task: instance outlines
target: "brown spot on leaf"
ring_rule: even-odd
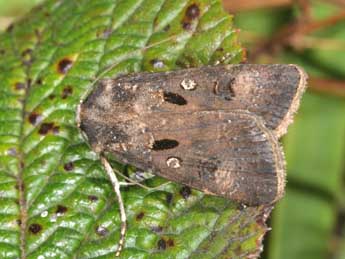
[[[42,229],[42,226],[39,224],[34,223],[29,226],[29,231],[34,234],[35,234],[39,233]]]
[[[191,30],[192,28],[191,23],[189,22],[182,22],[182,28],[185,30]]]
[[[67,171],[72,171],[74,169],[74,165],[73,162],[69,162],[64,165],[64,170]]]
[[[154,226],[150,229],[154,232],[157,233],[159,233],[163,231],[163,228],[160,226]]]
[[[36,80],[36,84],[41,85],[43,84],[43,81],[41,77]]]
[[[63,58],[63,59],[59,61],[57,67],[58,73],[63,74],[65,74],[72,68],[73,62],[71,59],[67,58]]]
[[[136,217],[136,220],[139,221],[142,219],[143,219],[143,218],[145,214],[144,212],[140,212]]]
[[[163,28],[163,32],[164,31],[166,32],[170,30],[171,26],[169,24],[167,25]]]
[[[17,90],[21,90],[26,88],[26,84],[21,82],[16,82],[15,85],[15,89]]]
[[[170,205],[173,199],[173,194],[171,193],[167,193],[166,196],[166,200],[167,204],[169,204]]]
[[[50,94],[52,95],[49,95],[49,99],[52,100],[54,100],[56,96],[54,94]]]
[[[6,51],[4,49],[0,49],[0,55],[5,55]]]
[[[41,115],[37,114],[39,113],[33,112],[29,115],[28,120],[31,123],[29,124],[36,125],[41,121]]]
[[[106,236],[108,233],[108,229],[102,226],[97,226],[95,230],[97,235],[102,236]]]
[[[186,186],[183,186],[180,191],[181,196],[185,199],[188,199],[191,194],[191,190],[190,187]]]
[[[88,198],[91,202],[95,202],[98,201],[99,198],[97,196],[93,195],[89,195]]]
[[[55,213],[60,215],[65,214],[68,210],[68,208],[62,205],[58,205],[56,209]]]
[[[165,250],[167,246],[166,241],[164,239],[160,239],[157,243],[157,246],[158,250]]]
[[[54,123],[43,123],[40,128],[38,132],[40,133],[38,134],[44,135],[48,134],[52,129],[53,131],[54,125]]]
[[[17,219],[16,222],[18,226],[21,226],[22,222],[21,219]]]
[[[191,20],[198,18],[200,15],[200,10],[198,5],[194,3],[195,4],[191,4],[186,10],[186,14],[185,12],[187,18]]]
[[[165,66],[164,62],[161,60],[157,59],[153,59],[151,60],[150,61],[150,62],[153,67],[153,68],[157,69],[164,68]]]
[[[50,132],[55,133],[53,134],[57,134],[59,133],[59,129],[60,127],[56,125],[53,124],[55,123],[43,123],[40,128],[38,132],[42,135],[46,135]]]
[[[196,19],[200,16],[200,9],[198,5],[194,3],[194,4],[189,5],[186,10],[185,15],[181,23],[184,30],[191,30],[192,28],[192,21]]]
[[[167,240],[167,243],[168,247],[172,247],[175,246],[174,240],[170,238]]]
[[[63,90],[61,95],[62,99],[65,99],[73,93],[73,90],[71,86],[66,86]]]

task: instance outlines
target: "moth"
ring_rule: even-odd
[[[306,87],[306,75],[300,67],[293,65],[265,65],[242,64],[232,65],[210,66],[155,73],[137,73],[101,80],[95,89],[81,104],[78,111],[78,123],[96,153],[111,153],[121,161],[170,180],[198,189],[206,193],[223,197],[251,206],[274,203],[283,196],[285,184],[285,159],[278,140],[285,132],[299,106],[301,97]],[[109,163],[105,163],[105,168],[110,169]]]
[[[278,140],[285,133],[297,110],[306,85],[306,76],[302,69],[294,65],[258,65],[242,64],[237,65],[211,66],[156,73],[138,73],[100,81],[96,88],[81,105],[79,113],[80,127],[87,137],[93,149],[97,152],[108,152],[114,154],[119,160],[173,181],[219,196],[249,205],[270,204],[283,196],[285,181],[285,165],[284,156]]]

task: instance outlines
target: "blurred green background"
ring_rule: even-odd
[[[327,258],[338,259],[345,258],[345,190],[344,186],[345,176],[345,23],[345,0],[321,1],[290,1],[286,0],[240,1],[232,1],[224,0],[224,5],[235,17],[236,26],[240,29],[241,40],[247,51],[248,62],[257,63],[295,63],[301,65],[309,74],[309,88],[303,99],[301,108],[288,134],[283,140],[287,159],[288,181],[285,198],[278,203],[269,221],[272,230],[265,240],[265,248],[262,258],[271,259],[323,259]],[[42,0],[0,0],[0,31],[5,29],[11,22]]]

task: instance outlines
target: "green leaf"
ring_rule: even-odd
[[[143,70],[149,71],[168,70],[219,62],[234,63],[242,61],[242,50],[237,41],[237,35],[232,26],[232,18],[224,12],[218,0],[118,0],[98,0],[62,1],[50,0],[35,9],[0,36],[0,155],[0,259],[89,258],[114,258],[119,236],[120,221],[117,202],[111,186],[98,158],[82,137],[76,125],[76,108],[81,98],[92,89],[92,83],[97,76],[111,76]],[[220,198],[206,196],[202,193],[173,183],[159,189],[149,191],[137,186],[122,189],[128,220],[128,230],[122,258],[253,258],[261,252],[261,239],[266,231],[265,220],[271,208],[245,208]],[[148,184],[158,185],[163,179],[154,178]],[[189,8],[195,9],[187,16]]]

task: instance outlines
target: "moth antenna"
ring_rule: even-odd
[[[118,243],[118,247],[115,253],[116,257],[120,256],[122,250],[124,245],[126,232],[127,225],[126,223],[127,219],[126,218],[126,214],[123,201],[120,190],[120,184],[118,180],[114,171],[108,161],[105,157],[101,156],[101,162],[104,167],[107,174],[110,180],[116,195],[118,201],[120,212],[121,227],[120,234],[120,238]]]

